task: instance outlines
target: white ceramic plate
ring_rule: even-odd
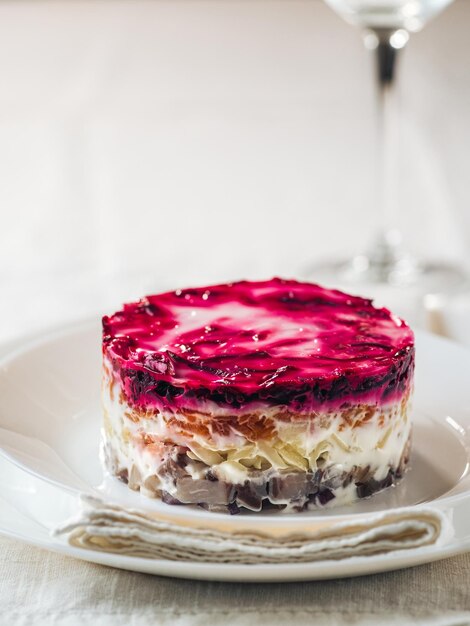
[[[196,507],[173,507],[131,491],[119,481],[105,475],[99,457],[101,417],[99,394],[100,384],[100,330],[98,322],[79,326],[48,336],[13,353],[0,366],[0,450],[1,454],[0,485],[3,500],[0,512],[0,531],[52,550],[117,567],[171,576],[225,580],[298,580],[358,575],[409,566],[445,557],[470,549],[470,530],[466,524],[470,511],[470,387],[468,376],[470,369],[470,351],[436,337],[423,333],[417,336],[417,365],[412,466],[400,485],[351,506],[296,514],[271,513],[230,516],[208,512]],[[272,525],[293,529],[308,525],[312,517],[321,516],[335,522],[351,516],[427,502],[452,512],[455,536],[447,545],[380,556],[319,563],[271,566],[221,565],[170,562],[134,558],[75,549],[49,536],[49,529],[76,510],[76,496],[79,491],[95,491],[124,505],[159,510],[173,516],[198,518],[203,526],[221,515],[227,525],[235,529]]]

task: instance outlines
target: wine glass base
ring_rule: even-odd
[[[448,264],[434,262],[422,263],[412,262],[408,259],[403,259],[392,266],[386,268],[382,265],[376,265],[365,256],[359,255],[348,261],[335,261],[320,263],[312,267],[309,272],[313,279],[317,276],[321,277],[324,282],[331,284],[339,283],[362,289],[390,286],[397,288],[411,288],[421,291],[423,295],[432,293],[436,294],[445,293],[461,287],[467,279],[465,272],[459,268]]]
[[[426,326],[425,299],[432,295],[445,296],[455,293],[468,283],[468,277],[462,269],[448,264],[434,262],[418,263],[404,257],[397,263],[389,267],[379,264],[374,264],[368,257],[360,255],[348,261],[336,261],[320,263],[310,268],[306,273],[309,280],[356,295],[373,299],[378,306],[386,306],[413,324],[420,326]]]

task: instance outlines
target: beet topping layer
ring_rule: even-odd
[[[269,281],[255,282],[244,281],[201,288],[179,290],[145,297],[139,302],[125,305],[123,310],[103,319],[103,349],[121,383],[128,402],[136,407],[196,408],[209,399],[224,408],[248,409],[257,405],[284,406],[293,411],[302,413],[362,402],[384,404],[394,401],[408,391],[414,368],[414,335],[406,323],[383,308],[375,308],[371,301],[313,284],[275,278]]]

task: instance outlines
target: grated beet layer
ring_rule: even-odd
[[[103,351],[120,382],[127,401],[134,406],[170,408],[196,407],[208,402],[237,411],[254,405],[285,406],[299,412],[363,401],[381,404],[398,399],[409,389],[414,370],[414,346],[413,333],[406,323],[393,315],[387,309],[374,307],[371,301],[312,284],[276,278],[268,281],[236,283],[175,291],[147,297],[138,302],[125,305],[123,310],[103,319]]]

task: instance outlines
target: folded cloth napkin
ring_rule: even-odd
[[[203,528],[185,519],[167,521],[158,514],[123,508],[88,495],[81,498],[81,511],[78,517],[55,529],[55,536],[66,536],[70,545],[82,548],[146,558],[184,561],[246,564],[306,562],[377,554],[432,545],[442,542],[451,532],[450,522],[440,510],[418,507],[359,517],[350,515],[347,521],[333,524],[327,520],[306,518],[300,530],[293,531],[267,525],[258,531],[253,523],[240,530],[228,531],[215,520],[209,524],[210,528]]]

